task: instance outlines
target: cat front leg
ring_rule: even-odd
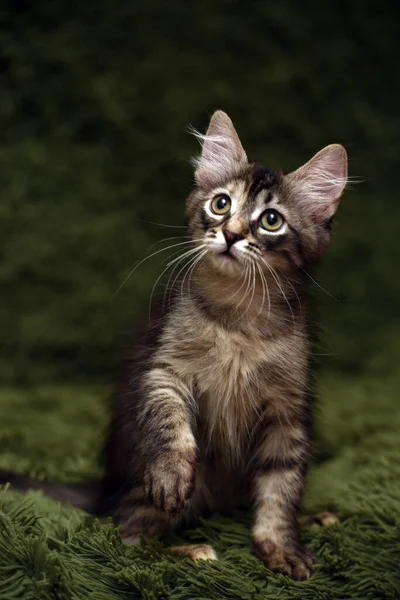
[[[186,507],[194,490],[196,472],[197,446],[193,431],[195,412],[195,404],[191,391],[185,383],[167,367],[154,368],[146,374],[142,390],[145,398],[138,416],[138,423],[142,433],[141,448],[145,458],[144,489],[146,499],[156,508],[169,513],[175,513]]]
[[[207,492],[202,474],[197,472],[197,446],[193,431],[195,424],[196,404],[188,386],[168,367],[153,368],[146,374],[140,389],[140,402],[137,414],[138,430],[140,434],[139,448],[144,464],[143,485],[139,485],[128,491],[118,507],[117,518],[124,541],[129,544],[136,544],[142,536],[147,540],[159,538],[164,532],[175,528],[195,515],[202,512]],[[191,558],[195,562],[202,560],[214,560],[218,557],[212,547],[207,544],[172,546],[170,551],[179,556]]]
[[[308,579],[312,573],[315,560],[311,552],[301,545],[298,535],[296,518],[304,485],[308,458],[308,438],[302,427],[291,424],[283,425],[276,422],[266,435],[257,457],[257,468],[254,480],[254,517],[253,536],[256,552],[267,567],[273,571],[285,574],[296,580]]]

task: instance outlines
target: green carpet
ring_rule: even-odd
[[[328,143],[341,142],[348,148],[350,173],[364,180],[347,191],[338,214],[333,245],[317,278],[324,290],[312,283],[320,308],[314,315],[323,332],[316,353],[320,399],[317,417],[317,456],[305,498],[306,510],[332,509],[340,514],[342,524],[321,530],[302,530],[302,539],[320,559],[317,573],[310,581],[298,583],[269,573],[251,552],[248,514],[216,516],[183,535],[185,540],[209,540],[219,552],[219,563],[197,565],[172,557],[163,543],[136,549],[124,547],[115,528],[31,492],[25,498],[10,489],[0,491],[0,598],[45,599],[235,599],[358,600],[400,599],[400,410],[399,393],[400,333],[399,318],[400,280],[398,273],[400,205],[398,194],[400,72],[395,61],[399,48],[397,2],[366,1],[319,3],[309,0],[194,2],[143,0],[40,0],[3,0],[0,14],[0,467],[51,481],[83,481],[101,476],[96,460],[106,427],[109,384],[123,347],[120,334],[133,315],[146,314],[148,299],[166,252],[141,266],[115,294],[137,260],[161,247],[160,239],[178,236],[183,232],[147,223],[182,224],[183,202],[193,182],[188,158],[199,150],[196,141],[185,132],[190,124],[203,130],[211,112],[220,107],[233,117],[248,154],[272,167],[295,168]]]
[[[220,559],[218,563],[194,565],[191,561],[174,558],[162,542],[136,549],[124,547],[118,533],[111,523],[100,522],[79,511],[61,507],[38,492],[31,492],[25,497],[11,490],[0,492],[0,598],[77,598],[98,600],[131,598],[160,599],[299,599],[398,599],[400,595],[399,549],[400,545],[400,455],[398,444],[400,421],[397,393],[399,380],[387,382],[384,391],[379,381],[330,378],[322,378],[320,386],[322,400],[318,428],[319,447],[324,453],[324,461],[313,468],[305,500],[306,510],[333,509],[341,516],[343,523],[318,530],[302,529],[302,539],[317,555],[319,563],[316,575],[307,582],[292,582],[288,578],[270,573],[251,552],[250,516],[242,513],[205,519],[198,528],[184,533],[183,540],[207,540],[217,549]],[[4,390],[0,397],[4,413],[0,450],[0,468],[9,468],[54,480],[83,480],[97,477],[96,455],[101,443],[99,433],[106,423],[104,391],[95,388],[54,386],[35,390]]]

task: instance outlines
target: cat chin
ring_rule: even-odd
[[[230,254],[222,253],[213,253],[210,257],[214,267],[216,267],[220,272],[232,275],[236,274],[240,274],[243,270],[244,266],[243,262],[239,260]]]
[[[213,270],[223,275],[230,277],[238,277],[241,281],[244,276],[245,277],[247,262],[246,257],[236,257],[231,254],[213,252],[209,252],[208,255]],[[271,278],[271,273],[270,269],[278,269],[281,274],[290,272],[292,267],[285,258],[280,256],[275,253],[264,254],[264,263],[259,266],[267,278]],[[268,264],[268,267],[264,264]]]

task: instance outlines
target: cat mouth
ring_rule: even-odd
[[[227,259],[233,261],[237,261],[237,258],[231,253],[229,249],[228,249],[218,255],[224,258],[222,259]]]
[[[212,256],[212,259],[216,265],[218,267],[223,270],[228,269],[229,271],[233,269],[236,271],[241,265],[240,258],[234,255],[232,251],[228,248],[223,251],[217,251],[215,250],[211,252]]]

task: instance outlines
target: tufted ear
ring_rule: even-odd
[[[347,152],[341,144],[333,144],[326,147],[319,152],[308,162],[292,173],[286,175],[286,179],[292,187],[297,200],[302,206],[305,213],[313,220],[318,223],[322,223],[333,217],[338,207],[340,199],[347,182]]]
[[[212,117],[207,131],[205,135],[193,132],[202,144],[202,151],[200,157],[195,160],[195,179],[197,184],[204,187],[211,187],[228,178],[235,175],[243,166],[247,164],[247,157],[233,124],[231,120],[225,112],[221,111],[216,111]]]

